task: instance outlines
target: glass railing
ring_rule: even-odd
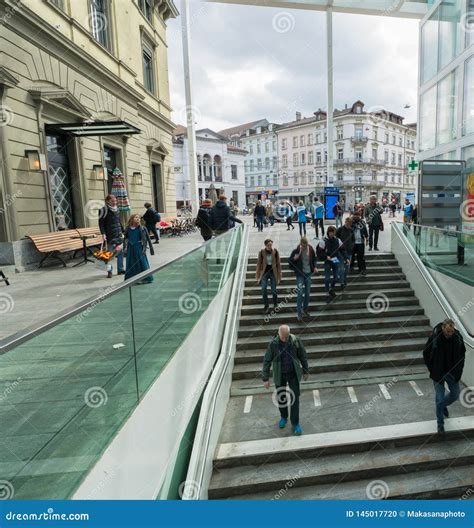
[[[410,224],[401,224],[401,228],[407,239],[422,261],[427,267],[456,279],[471,286],[474,286],[474,236],[465,234],[456,230]]]
[[[238,227],[210,241],[180,258],[155,270],[146,272],[65,314],[26,335],[13,337],[0,356],[0,482],[2,497],[14,495],[14,499],[64,499],[70,497],[92,466],[98,459],[147,390],[158,377],[198,320],[235,270],[242,239],[242,228]]]

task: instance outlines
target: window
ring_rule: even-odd
[[[420,108],[420,141],[419,145],[421,151],[433,148],[435,147],[436,129],[436,110],[437,88],[438,87],[434,86],[421,95]]]
[[[284,173],[283,176],[283,184],[284,186],[288,186],[288,177],[287,173]]]
[[[261,145],[259,141],[257,143],[257,154],[260,154],[261,152]]]
[[[267,174],[265,180],[266,178],[266,185],[267,187],[270,186],[270,176],[271,175]]]
[[[321,153],[322,152],[318,151],[316,153],[316,162],[317,164],[321,164]]]
[[[461,2],[443,1],[439,9],[439,71],[452,61],[458,55],[460,46],[460,29],[461,15],[460,10],[461,6]],[[466,24],[466,31],[472,30],[467,21]]]
[[[356,149],[355,152],[355,161],[357,162],[361,162],[362,160],[362,149]]]
[[[270,158],[265,158],[265,168],[266,170],[270,170]]]
[[[287,168],[288,166],[288,157],[285,153],[283,156],[282,154],[282,166],[283,168]]]
[[[301,174],[301,182],[300,180],[301,185],[306,185],[306,174],[307,173],[303,172]]]
[[[392,152],[391,155],[391,164],[394,165],[396,164],[396,156],[395,152]]]
[[[308,154],[308,165],[313,165],[314,163],[314,153],[313,151],[309,151]]]
[[[337,138],[338,140],[342,140],[343,138],[343,130],[342,128],[338,128],[337,131]]]
[[[258,186],[262,186],[262,176],[260,173],[257,177]]]
[[[287,149],[287,140],[288,139],[284,138],[282,140],[281,147],[282,145],[282,149]]]
[[[308,184],[310,184],[310,185],[314,183],[314,173],[313,171],[309,171],[308,176]]]
[[[325,132],[324,135],[324,142],[327,142],[327,132]]]
[[[274,170],[277,169],[278,159],[277,161],[277,156],[274,156],[272,160],[272,167]]]
[[[389,153],[388,151],[384,151],[384,159],[385,163],[388,163],[389,161]]]
[[[421,75],[423,83],[429,80],[436,74],[437,70],[438,30],[438,13],[439,9],[437,9],[421,28],[421,64],[422,70]]]
[[[294,137],[293,138],[293,148],[297,148],[298,146],[298,137],[296,136]]]
[[[277,145],[276,140],[273,140],[272,143],[272,150],[275,151],[277,150]]]
[[[398,154],[398,166],[401,167],[402,165],[402,154]]]
[[[337,173],[337,180],[338,182],[342,182],[344,178],[343,177],[343,172],[342,170],[338,170]]]
[[[278,177],[275,173],[273,176],[273,186],[278,186]]]
[[[154,65],[154,53],[151,47],[143,43],[142,52],[143,62],[144,82],[144,86],[146,90],[152,93],[155,93]]]
[[[376,127],[373,128],[374,134],[374,140],[378,140],[378,128]]]
[[[314,134],[310,133],[308,135],[308,144],[307,142],[308,146],[314,145],[313,144],[313,135]]]
[[[463,127],[463,135],[466,135],[474,133],[474,56],[465,62],[464,94]],[[474,33],[472,30],[470,34]]]
[[[138,5],[140,10],[148,21],[151,23],[153,22],[153,0],[138,0]]]
[[[298,155],[299,154],[295,153],[293,155],[293,164],[294,166],[298,166]]]
[[[389,134],[387,133],[385,133],[385,143],[389,143]]]
[[[401,135],[399,138],[399,146],[402,147],[403,147],[403,138]]]
[[[392,144],[395,145],[396,143],[396,138],[395,134],[392,134]]]
[[[321,135],[322,134],[318,133],[316,135],[316,142],[318,145],[321,141]]]
[[[344,158],[344,149],[342,148],[338,148],[337,153],[337,159],[339,160],[343,160]]]
[[[263,165],[262,163],[262,159],[260,158],[258,158],[257,162],[257,166],[258,170],[261,170]]]
[[[249,152],[251,156],[252,154],[253,156],[254,152],[253,144],[250,144],[249,147]]]
[[[254,160],[252,160],[254,159],[250,160],[250,171],[253,172],[254,170]]]
[[[269,141],[265,142],[265,153],[269,153],[269,142],[267,142]]]
[[[231,165],[231,178],[232,180],[236,180],[238,179],[237,166],[238,165],[232,164]]]
[[[372,159],[376,161],[378,157],[378,149],[375,147],[373,147],[372,150]]]
[[[449,142],[457,138],[456,130],[457,126],[457,86],[456,71],[454,71],[445,77],[438,83],[437,106],[437,144],[441,144]]]
[[[255,187],[255,176],[252,176],[250,177],[251,187]]]
[[[324,152],[324,161],[326,164],[328,156],[326,149]]]
[[[305,165],[306,163],[305,157],[305,153],[303,151],[301,154],[301,165]]]
[[[361,126],[355,126],[355,138],[358,140],[362,139],[363,135],[363,127]],[[359,108],[358,106],[357,108]]]
[[[377,171],[372,171],[372,181],[375,182],[377,181]]]
[[[305,145],[305,137],[306,136],[302,135],[300,137],[300,147],[304,147]]]
[[[90,0],[90,18],[92,34],[96,41],[98,42],[110,51],[111,49],[111,41],[109,32],[111,24],[111,19],[109,15],[109,7],[108,0]]]

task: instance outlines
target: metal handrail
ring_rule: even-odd
[[[444,234],[452,235],[453,234],[465,235],[467,234],[462,232],[456,229],[439,228],[435,226],[428,226],[420,224],[410,223],[411,226],[418,227],[425,229],[436,230],[440,231]]]
[[[170,266],[175,262],[195,252],[212,243],[216,239],[210,239],[199,246],[188,251],[179,257],[161,265],[155,268],[151,268],[137,275],[132,279],[125,281],[121,284],[111,288],[100,295],[96,295],[78,303],[60,312],[46,321],[35,324],[4,339],[0,340],[0,355],[5,353],[33,338],[43,333],[53,327],[94,306],[99,302],[102,302],[112,296],[117,294],[123,290],[140,282],[146,278]],[[231,229],[242,229],[241,224]]]
[[[247,267],[248,245],[249,228],[245,224],[242,236],[241,247],[229,302],[229,306],[221,349],[221,353],[205,390],[201,407],[201,414],[194,439],[194,444],[182,497],[185,500],[193,500],[201,498],[207,461],[209,454],[209,445],[214,418],[218,393],[223,382],[233,356],[234,346],[237,333],[237,327],[243,293]]]

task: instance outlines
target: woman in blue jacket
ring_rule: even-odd
[[[307,210],[303,203],[303,201],[300,201],[298,206],[297,209],[297,215],[299,227],[299,232],[300,236],[306,236],[306,227],[307,217],[306,219]]]

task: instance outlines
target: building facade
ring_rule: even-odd
[[[421,21],[420,42],[419,92],[419,159],[471,160],[470,165],[474,165],[474,0],[462,0],[455,2],[443,0],[435,2],[427,16]]]
[[[276,124],[270,123],[265,119],[219,131],[219,133],[228,138],[233,146],[246,150],[248,153],[245,158],[245,169],[246,203],[250,205],[261,199],[271,199],[276,197],[279,188],[278,167],[278,148],[276,130]]]
[[[28,235],[44,233],[60,229],[97,225],[97,208],[111,188],[111,171],[117,167],[123,173],[132,211],[142,211],[143,201],[152,201],[162,213],[175,213],[176,202],[172,155],[172,124],[168,81],[166,20],[179,14],[172,0],[86,0],[79,2],[68,0],[0,0],[0,105],[4,126],[0,126],[0,192],[1,206],[5,213],[0,215],[0,242],[3,246],[3,264],[8,264],[11,245]]]
[[[334,175],[332,181],[327,181],[327,114],[319,109],[312,117],[304,118],[297,112],[295,120],[280,126],[276,129],[279,153],[279,198],[295,201],[312,195],[322,195],[326,186],[337,187],[340,191],[342,200],[348,205],[357,201],[367,201],[371,194],[376,194],[380,200],[402,200],[407,194],[415,192],[417,184],[417,173],[408,168],[409,163],[415,158],[416,138],[416,125],[403,125],[403,117],[384,110],[373,112],[365,112],[363,101],[357,101],[350,107],[334,111],[334,131],[333,135]]]
[[[196,130],[196,148],[198,179],[198,195],[200,201],[209,197],[209,188],[213,185],[218,195],[224,193],[230,201],[232,198],[235,204],[240,207],[245,206],[245,184],[244,161],[247,151],[231,145],[225,137],[209,129]],[[186,207],[190,205],[191,194],[190,189],[190,176],[188,164],[188,144],[186,128],[181,126],[176,128],[174,139],[174,170],[176,181],[176,204],[178,208]]]

